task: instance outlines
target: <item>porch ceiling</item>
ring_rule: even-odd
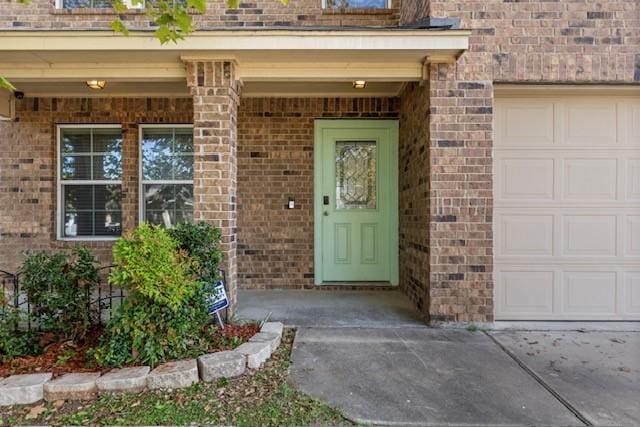
[[[88,93],[81,83],[89,79],[106,79],[112,88],[101,94],[144,94],[187,95],[184,61],[195,59],[227,59],[236,61],[240,78],[245,82],[245,97],[255,94],[310,95],[325,93],[338,94],[352,91],[348,83],[358,78],[372,82],[368,89],[357,94],[374,96],[397,93],[402,82],[422,80],[424,62],[451,62],[468,47],[469,32],[461,30],[434,30],[379,29],[322,30],[232,30],[198,31],[177,44],[161,45],[149,31],[134,31],[127,37],[104,31],[0,31],[0,75],[7,77],[24,91],[54,94],[74,93],[78,90]]]

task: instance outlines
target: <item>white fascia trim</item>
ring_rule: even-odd
[[[182,52],[187,51],[205,52],[236,51],[257,51],[334,50],[339,51],[352,50],[363,51],[372,50],[459,51],[468,49],[470,31],[462,30],[431,31],[398,29],[380,30],[281,30],[227,30],[197,31],[176,44],[161,45],[150,31],[131,31],[127,37],[105,31],[0,31],[0,37],[3,41],[1,51],[100,51],[104,50],[135,51],[141,50],[148,51]]]

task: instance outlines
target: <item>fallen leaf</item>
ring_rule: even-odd
[[[29,420],[36,419],[42,414],[46,411],[46,407],[43,405],[40,405],[33,407],[25,417],[25,419]]]

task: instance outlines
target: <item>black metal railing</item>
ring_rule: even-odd
[[[95,285],[86,288],[87,312],[87,318],[92,319],[93,323],[100,325],[105,324],[111,317],[112,311],[115,307],[114,303],[119,305],[126,298],[126,294],[122,288],[113,286],[107,279],[109,270],[113,267],[110,265],[99,268],[99,280]],[[30,330],[38,325],[34,320],[32,309],[28,293],[21,288],[20,281],[21,273],[11,273],[0,269],[0,288],[2,293],[0,295],[0,318],[4,318],[8,315],[8,310],[17,309],[23,314],[26,319],[20,326]]]

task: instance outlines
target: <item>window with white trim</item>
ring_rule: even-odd
[[[57,8],[68,9],[83,9],[87,8],[104,9],[109,9],[113,8],[114,2],[113,0],[56,0],[55,4]],[[141,1],[131,0],[122,0],[123,4],[130,9],[143,9],[147,6],[154,7],[158,5],[159,0],[145,0]],[[174,7],[179,4],[186,7],[187,5],[187,0],[162,0],[170,7]]]
[[[191,126],[151,126],[141,126],[140,134],[141,164],[141,198],[140,205],[141,221],[171,227],[178,223],[191,221],[193,217],[193,130]]]
[[[383,9],[391,7],[391,0],[323,0],[323,7],[329,9]]]
[[[122,131],[120,126],[59,126],[58,131],[59,172],[58,177],[58,237],[65,239],[91,239],[114,238],[121,235],[122,212],[121,208],[122,194]]]

